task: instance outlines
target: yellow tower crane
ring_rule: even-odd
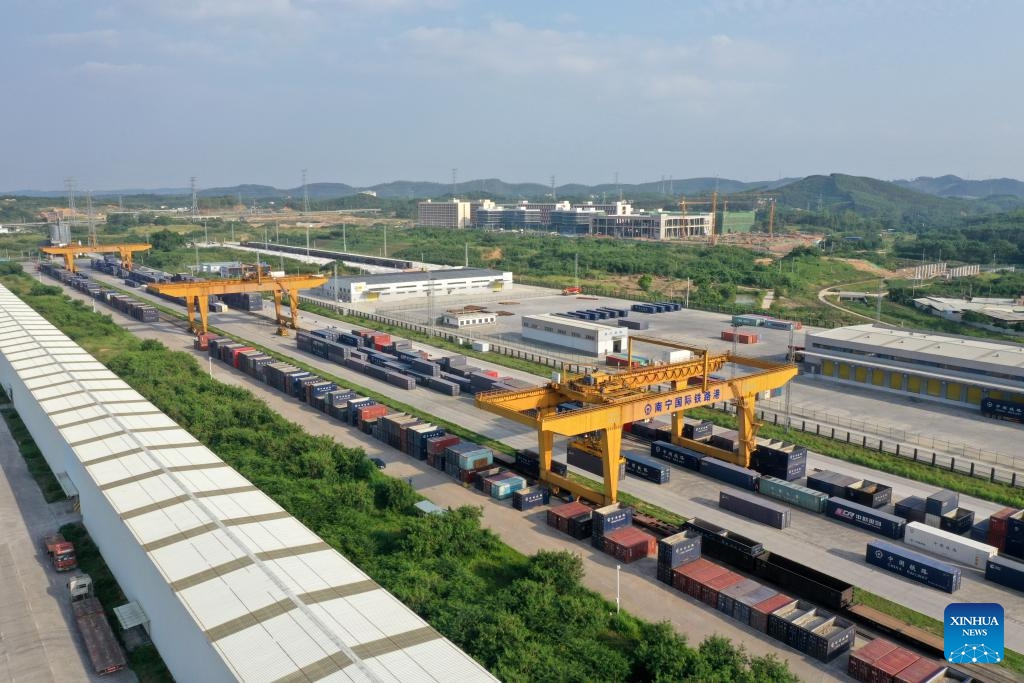
[[[48,246],[40,248],[43,253],[50,255],[63,257],[66,269],[72,273],[77,272],[75,261],[76,256],[80,256],[88,253],[119,253],[123,267],[129,270],[133,269],[133,253],[149,250],[152,245],[140,243],[126,243],[128,244],[94,245],[86,246],[80,245]]]
[[[672,417],[672,442],[748,468],[759,424],[755,416],[756,397],[784,385],[798,373],[796,365],[728,354],[713,354],[704,349],[647,337],[635,337],[630,340],[628,357],[632,357],[632,342],[642,342],[691,352],[692,358],[683,362],[629,369],[621,372],[596,371],[562,376],[544,386],[525,390],[484,392],[476,396],[476,406],[536,429],[540,459],[540,481],[604,506],[617,500],[623,426],[631,423],[668,415]],[[683,434],[683,416],[686,410],[712,403],[731,401],[736,405],[738,424],[738,445],[736,451],[727,451],[685,438]],[[555,435],[570,436],[590,435],[594,454],[601,453],[604,490],[598,491],[551,472],[552,449]],[[746,374],[729,379],[715,379],[711,375],[728,363],[747,368]],[[559,413],[556,406],[567,401],[582,401],[584,408]]]
[[[700,201],[694,202],[685,200],[685,197],[681,197],[679,204],[684,224],[687,212],[688,205],[695,204],[711,204],[711,223],[709,235],[709,244],[714,247],[717,243],[717,205],[718,193],[716,189],[713,193],[710,201]]]
[[[160,283],[146,285],[151,292],[185,298],[189,325],[197,335],[206,335],[208,331],[208,296],[233,293],[274,292],[275,312],[279,335],[288,336],[287,328],[298,329],[298,290],[322,286],[327,282],[327,277],[318,275],[306,275],[275,277],[264,277],[258,267],[252,277],[240,279],[212,280],[193,282]],[[284,294],[288,295],[290,315],[282,314],[282,299]],[[198,311],[199,321],[195,319]]]

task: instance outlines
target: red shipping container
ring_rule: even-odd
[[[379,404],[361,407],[357,409],[357,425],[364,425],[371,421],[382,418],[387,415],[388,410],[386,406]]]
[[[243,352],[251,351],[255,350],[255,347],[248,346],[232,350],[231,363],[236,369],[239,367],[240,355]]]
[[[563,532],[568,532],[568,519],[592,510],[591,508],[577,501],[569,503],[553,508],[548,509],[546,514],[547,524],[558,529]],[[486,491],[487,495],[491,492]]]
[[[457,436],[446,434],[446,435],[434,437],[427,439],[427,454],[437,455],[444,453],[445,449],[453,445],[460,443],[461,439]]]
[[[878,638],[873,640],[863,647],[851,653],[848,665],[848,673],[858,681],[869,681],[875,670],[874,664],[881,658],[899,648],[893,642]]]
[[[724,330],[721,333],[721,339],[727,341],[733,341],[735,335],[732,331]]]
[[[499,372],[494,370],[487,370],[482,373],[485,375],[492,378],[498,378],[499,376]]]
[[[693,573],[687,577],[685,588],[687,594],[699,600],[701,593],[701,589],[704,583],[712,578],[722,575],[728,572],[726,568],[719,565],[711,565],[713,566],[703,571]]]
[[[925,683],[933,680],[948,667],[934,660],[922,657],[894,677],[894,683]]]
[[[657,540],[652,536],[634,527],[626,527],[611,532],[603,537],[603,551],[624,563],[629,563],[647,557],[656,552]]]
[[[716,565],[704,558],[699,558],[692,562],[673,569],[672,574],[672,586],[678,590],[685,592],[687,578],[694,573]]]
[[[719,593],[723,590],[744,580],[742,576],[731,571],[704,582],[701,588],[701,601],[717,609]]]
[[[1008,525],[1008,518],[1018,511],[1017,508],[1007,507],[990,516],[989,521],[989,527],[987,537],[987,543],[998,548],[1001,552],[1005,550],[1005,542]]]
[[[768,618],[773,613],[778,610],[791,605],[795,606],[797,601],[791,597],[781,593],[751,607],[749,625],[761,632],[767,633]]]
[[[868,683],[891,683],[895,676],[920,659],[919,655],[908,650],[900,647],[878,658],[871,667],[868,677]]]
[[[392,341],[390,334],[376,332],[378,333],[371,333],[370,336],[373,340],[375,346],[379,344],[379,345],[383,346],[390,345]]]

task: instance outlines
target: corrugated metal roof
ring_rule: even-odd
[[[169,418],[0,285],[0,349],[78,457],[109,505],[116,511],[201,630],[240,681],[492,681],[497,679],[356,567]]]
[[[817,332],[808,332],[806,344],[808,348],[814,343],[821,343],[826,340],[854,343],[875,348],[877,353],[913,352],[936,357],[937,361],[948,363],[952,359],[959,359],[1002,369],[1024,369],[1024,347],[973,338],[931,334],[879,327],[869,324],[865,324]]]

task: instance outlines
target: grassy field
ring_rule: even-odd
[[[46,502],[51,503],[65,498],[65,494],[27,428],[5,395],[0,392],[3,397],[3,401],[0,405],[0,411],[16,444],[26,463],[29,472],[37,484]]]

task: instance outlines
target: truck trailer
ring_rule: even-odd
[[[95,673],[102,675],[112,673],[125,668],[127,663],[125,655],[111,628],[100,602],[93,594],[91,578],[84,573],[69,578],[67,585],[74,617],[84,642]]]

